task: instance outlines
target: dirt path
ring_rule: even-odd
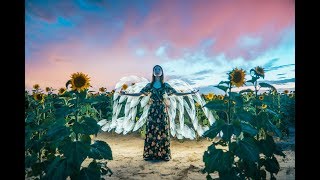
[[[143,151],[144,139],[139,136],[134,134],[126,135],[121,135],[114,133],[101,133],[94,139],[105,141],[110,145],[113,153],[113,160],[108,162],[108,167],[110,167],[114,174],[110,177],[106,177],[113,180],[118,179],[150,179],[154,180],[163,179],[175,179],[173,180],[184,179],[194,180],[199,179],[206,179],[206,174],[202,174],[200,170],[204,168],[204,164],[202,158],[204,152],[211,143],[211,141],[206,140],[196,141],[186,140],[182,143],[174,139],[171,140],[171,152],[172,158],[169,162],[163,161],[159,161],[155,162],[151,161],[144,161],[142,157]],[[282,145],[285,149],[286,158],[277,157],[280,165],[280,171],[276,177],[281,180],[290,179],[295,179],[295,163],[294,140],[292,144],[284,142]],[[213,178],[217,177],[217,174],[212,174]]]

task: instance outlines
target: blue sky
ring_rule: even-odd
[[[62,88],[73,72],[84,72],[91,78],[92,89],[96,90],[100,87],[106,87],[111,91],[121,77],[131,75],[143,76],[151,80],[152,68],[156,63],[163,67],[166,79],[179,78],[185,80],[204,93],[211,92],[220,92],[212,86],[227,78],[226,73],[234,68],[243,68],[249,75],[249,70],[257,66],[263,66],[266,71],[265,81],[281,89],[295,89],[295,26],[294,1],[290,0],[278,1],[274,0],[268,1],[241,0],[237,1],[219,1],[201,0],[197,1],[167,0],[160,1],[126,0],[107,0],[93,1],[83,0],[61,1],[44,1],[36,0],[26,1],[25,14],[25,53],[26,74],[25,85],[28,90],[37,82],[43,88],[47,87]]]

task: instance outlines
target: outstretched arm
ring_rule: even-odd
[[[173,94],[177,96],[184,96],[185,95],[194,94],[200,90],[196,90],[194,91],[193,91],[185,93],[173,92],[175,93],[169,94],[172,95]]]
[[[139,92],[140,93],[127,93],[123,91],[120,91],[120,95],[134,96],[147,96],[147,94]]]

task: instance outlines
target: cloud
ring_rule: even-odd
[[[241,48],[249,48],[260,45],[261,41],[262,43],[262,38],[260,37],[253,37],[247,36],[243,36],[239,38],[238,41],[238,46]]]
[[[213,72],[213,70],[204,70],[197,72],[192,75],[199,75],[208,74],[212,74]]]
[[[273,64],[279,61],[279,58],[275,58],[268,61],[268,62],[263,65],[263,68],[267,69],[273,66]]]
[[[166,46],[161,46],[156,50],[155,55],[161,57],[166,55]]]
[[[286,74],[284,73],[281,73],[277,74],[277,76],[281,76]]]
[[[295,64],[285,64],[287,65],[275,66],[271,67],[267,69],[265,70],[267,71],[273,71],[283,68],[293,66],[295,66]]]
[[[275,80],[270,81],[266,80],[268,81],[263,81],[270,84],[283,84],[293,82],[295,82],[295,78],[291,78],[287,79]]]
[[[139,48],[141,49],[137,49],[135,52],[136,55],[139,56],[144,56],[146,52],[144,51],[146,50]]]

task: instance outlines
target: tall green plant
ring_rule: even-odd
[[[107,160],[112,160],[112,152],[110,147],[105,141],[93,141],[89,135],[95,135],[99,132],[100,127],[97,123],[97,111],[93,106],[95,103],[88,99],[88,91],[85,85],[88,85],[88,79],[84,78],[80,72],[72,76],[72,81],[68,82],[72,84],[72,89],[59,96],[52,94],[52,99],[43,101],[36,102],[33,110],[28,110],[26,117],[26,147],[25,151],[26,161],[26,170],[27,176],[38,176],[39,179],[64,179],[68,178],[75,179],[99,179],[105,175],[111,175],[112,171],[107,166]],[[86,159],[90,161],[88,166],[83,165]],[[50,116],[42,113],[49,113]]]
[[[268,109],[266,104],[263,104],[259,99],[258,95],[257,80],[265,74],[257,73],[257,68],[253,69],[254,73],[251,80],[255,87],[255,98],[244,98],[243,93],[253,93],[250,89],[243,90],[238,93],[231,91],[234,86],[240,87],[244,85],[245,81],[245,72],[236,68],[228,73],[229,80],[220,82],[217,87],[225,91],[227,95],[224,100],[217,100],[211,101],[204,106],[218,112],[219,117],[209,130],[204,133],[204,137],[215,138],[221,132],[221,138],[208,147],[208,150],[204,152],[203,159],[205,166],[203,172],[207,174],[207,179],[211,179],[210,173],[218,172],[220,179],[265,179],[268,171],[271,178],[275,178],[274,174],[277,174],[280,168],[277,160],[274,155],[278,155],[285,156],[279,146],[274,142],[273,135],[282,136],[276,126],[270,121],[270,117],[275,116],[274,112]]]

